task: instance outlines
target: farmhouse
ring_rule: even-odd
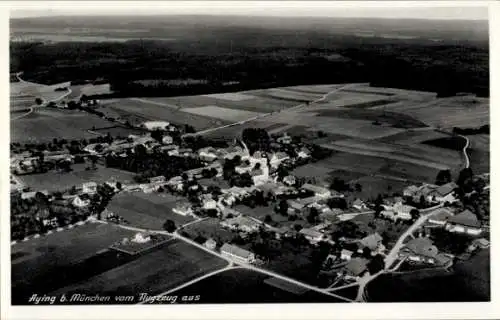
[[[150,131],[159,130],[167,130],[168,126],[169,126],[169,122],[161,121],[147,121],[140,124],[140,127]]]
[[[324,234],[312,228],[304,228],[299,231],[300,234],[304,235],[304,236],[311,244],[315,244],[319,242],[325,238]]]
[[[84,193],[93,194],[97,192],[97,183],[95,182],[86,182],[82,184],[82,192]]]
[[[215,249],[217,244],[215,240],[211,238],[210,238],[206,240],[204,244],[205,247],[211,250],[214,250]]]
[[[39,192],[47,196],[49,194],[47,190],[43,190],[41,191],[22,192],[21,195],[21,199],[25,200],[26,199],[30,199],[35,197],[38,192]]]
[[[290,136],[286,133],[283,134],[283,135],[277,138],[277,142],[283,144],[290,144],[292,141],[292,137]]]
[[[326,188],[319,186],[307,183],[302,186],[302,189],[313,192],[315,196],[323,198],[328,198],[332,195],[330,190]]]
[[[166,145],[172,144],[173,142],[173,138],[170,136],[166,135],[162,137],[162,143]]]
[[[363,210],[367,209],[367,208],[366,204],[360,199],[358,198],[353,202],[352,207],[358,210]]]
[[[482,233],[483,229],[481,228],[481,224],[478,219],[476,215],[469,210],[466,210],[454,216],[449,218],[445,226],[446,230],[453,233],[460,233],[472,235],[478,235]]]
[[[73,199],[72,204],[73,206],[78,208],[82,208],[86,207],[90,204],[90,200],[83,200],[78,196],[77,196]]]
[[[221,248],[221,254],[225,257],[237,261],[235,262],[246,263],[252,263],[256,261],[255,256],[255,254],[251,252],[228,243],[225,243]]]
[[[354,252],[346,249],[342,249],[341,251],[341,255],[340,256],[341,260],[347,261],[351,260],[352,256]]]
[[[243,150],[241,147],[237,146],[233,146],[225,149],[221,149],[220,148],[219,153],[224,157],[222,158],[231,160],[238,156],[243,159],[244,158],[248,156],[248,152]]]
[[[289,175],[283,178],[283,183],[286,185],[291,186],[295,185],[296,181],[296,177],[292,175]]]
[[[425,237],[411,239],[406,245],[399,253],[400,258],[406,258],[410,261],[423,263],[428,264],[436,264],[436,257],[438,253],[438,250],[436,246],[434,246],[431,240]]]
[[[198,154],[200,158],[200,160],[208,162],[210,162],[214,161],[218,158],[216,149],[212,147],[207,147],[198,150]]]
[[[244,232],[249,233],[257,232],[258,231],[261,224],[261,223],[247,217],[240,215],[220,222],[221,226],[226,227],[230,229]]]
[[[356,258],[352,258],[345,267],[345,271],[344,274],[339,274],[339,276],[344,276],[344,279],[349,280],[357,280],[361,277],[362,277],[364,273],[368,271],[367,268],[368,260],[364,258],[358,258],[360,257]]]
[[[359,244],[363,247],[365,247],[369,249],[373,252],[380,250],[383,245],[382,244],[382,238],[379,233],[376,233],[369,235],[360,240],[359,239]]]
[[[190,204],[188,203],[182,203],[180,204],[179,204],[174,208],[171,210],[175,213],[184,216],[189,216],[194,214],[194,213]]]
[[[270,162],[271,167],[276,168],[284,161],[291,158],[285,153],[283,152],[275,152],[277,153],[268,154],[269,164]]]
[[[428,222],[435,225],[444,226],[447,222],[449,218],[453,216],[453,214],[449,209],[445,208],[439,208],[433,212],[428,220]]]
[[[451,203],[456,201],[457,200],[454,195],[454,190],[458,187],[454,182],[450,182],[441,186],[434,190],[435,191],[431,194],[435,200],[441,203],[449,202]]]

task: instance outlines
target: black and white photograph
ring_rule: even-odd
[[[377,6],[363,2],[336,6],[329,2],[216,2],[105,2],[20,2],[9,9],[8,56],[9,128],[10,191],[3,187],[10,208],[2,230],[11,240],[1,248],[10,250],[9,305],[18,306],[49,306],[115,305],[302,304],[390,303],[491,302],[490,219],[490,27],[488,3],[459,2],[438,7],[424,1],[418,7],[401,1]]]

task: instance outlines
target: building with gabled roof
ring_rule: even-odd
[[[228,243],[224,243],[220,250],[222,255],[223,256],[230,259],[240,263],[253,263],[256,261],[255,254],[249,251]]]
[[[445,229],[450,232],[457,233],[462,233],[472,235],[480,235],[483,231],[481,224],[476,215],[469,210],[465,210],[460,213],[454,216],[449,218],[445,226]]]

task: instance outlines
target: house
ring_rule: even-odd
[[[198,153],[200,160],[204,161],[209,162],[215,161],[218,157],[216,152],[217,152],[215,148],[211,147],[207,147],[198,150]]]
[[[161,175],[162,176],[158,176],[149,178],[149,182],[152,183],[162,183],[166,182],[166,180],[165,176]]]
[[[177,150],[177,155],[180,156],[185,157],[189,157],[193,156],[193,150],[190,148],[182,148]]]
[[[283,178],[283,183],[286,185],[291,186],[295,185],[297,180],[295,176],[291,175],[289,175]]]
[[[305,190],[313,192],[315,196],[323,198],[327,198],[331,197],[331,192],[329,189],[319,186],[307,183],[302,186],[303,191],[304,190]]]
[[[382,246],[382,238],[379,233],[375,233],[370,235],[369,235],[358,241],[361,246],[369,249],[373,252],[379,251]]]
[[[166,135],[162,137],[162,144],[167,145],[169,145],[173,143],[173,138],[171,136],[167,135]]]
[[[300,234],[304,235],[304,236],[311,244],[315,244],[326,238],[323,233],[320,232],[312,228],[304,228],[299,231]]]
[[[169,126],[169,122],[163,121],[147,121],[140,124],[140,127],[145,129],[149,131],[160,130],[167,130],[168,126]]]
[[[442,203],[448,202],[451,203],[457,201],[454,194],[454,190],[458,187],[454,182],[450,182],[450,183],[445,184],[437,188],[431,193],[434,199],[439,202]]]
[[[203,198],[202,203],[202,208],[206,210],[210,210],[215,209],[217,210],[217,203],[214,199],[210,198]]]
[[[487,239],[483,238],[479,238],[481,239],[476,239],[473,241],[472,242],[468,249],[470,250],[468,251],[473,251],[477,249],[484,249],[489,248],[490,244],[490,243]]]
[[[83,148],[83,150],[90,153],[91,154],[97,154],[101,152],[105,149],[109,148],[109,144],[107,143],[96,143],[92,144],[89,144]]]
[[[175,213],[184,216],[190,216],[194,215],[191,204],[187,203],[181,203],[171,210]]]
[[[235,262],[242,263],[253,263],[256,261],[255,254],[249,251],[230,244],[229,243],[225,243],[221,248],[221,254],[225,257],[235,261]]]
[[[406,220],[411,220],[412,217],[411,216],[410,212],[416,208],[412,206],[403,204],[402,202],[398,202],[393,206],[393,210],[397,219]]]
[[[311,157],[311,153],[307,148],[303,147],[298,151],[297,156],[298,158],[303,159],[307,159]]]
[[[289,237],[292,237],[294,233],[290,227],[286,226],[283,226],[275,230],[275,237],[278,241],[279,240]]]
[[[341,255],[340,256],[341,260],[347,261],[351,260],[352,256],[354,252],[346,249],[342,249],[341,251]]]
[[[361,277],[362,277],[364,273],[368,271],[367,266],[369,261],[367,260],[368,259],[356,257],[358,258],[353,258],[349,260],[349,261],[345,267],[344,272],[343,274],[338,274],[341,276],[343,275],[345,280],[357,280]]]
[[[282,136],[277,138],[277,142],[283,144],[290,144],[292,141],[292,137],[290,136],[286,133],[285,132]]]
[[[235,217],[241,215],[241,212],[238,211],[234,209],[226,207],[225,207],[221,209],[221,218],[224,219],[228,218],[229,214],[230,215],[233,217]]]
[[[248,157],[248,152],[243,150],[241,147],[237,146],[233,146],[225,149],[221,149],[219,152],[223,157],[224,159],[231,160],[238,156],[242,159],[246,157]]]
[[[90,200],[83,200],[78,196],[76,196],[71,203],[74,207],[81,208],[87,207],[90,203]]]
[[[352,207],[358,210],[366,210],[367,208],[366,204],[360,199],[358,198],[353,202]]]
[[[150,235],[148,234],[144,234],[140,232],[138,233],[136,233],[134,237],[131,241],[137,243],[146,243],[150,241],[151,239]]]
[[[47,190],[41,190],[43,191],[38,191],[22,192],[21,195],[21,199],[25,200],[28,199],[35,198],[36,194],[39,192],[40,192],[46,196],[50,195],[49,194]]]
[[[266,183],[269,179],[268,171],[266,167],[263,171],[263,169],[253,169],[250,173],[253,182],[255,186],[258,186]]]
[[[238,215],[238,216],[228,219],[225,220],[220,222],[221,226],[234,230],[241,231],[247,233],[251,233],[256,232],[260,229],[259,228],[262,223],[242,215]]]
[[[433,196],[434,191],[438,188],[438,186],[429,184],[422,184],[421,186],[417,186],[413,185],[408,187],[403,190],[403,195],[407,197],[411,197],[414,202],[420,202],[421,198],[423,197],[425,201],[429,202],[433,202],[434,201]]]
[[[235,167],[235,172],[239,174],[243,174],[244,173],[249,172],[253,169],[253,165],[248,161],[249,162],[243,162],[239,165]]]
[[[400,258],[405,258],[410,261],[428,264],[436,264],[436,256],[438,255],[438,251],[437,247],[433,245],[433,242],[429,238],[423,237],[411,239],[399,253]]]
[[[97,192],[97,183],[95,182],[87,182],[82,184],[82,192],[84,193],[93,194]]]
[[[283,152],[278,152],[274,153],[270,154],[272,155],[268,155],[269,163],[272,168],[278,168],[279,165],[284,161],[291,158],[285,153]]]
[[[207,248],[211,250],[214,250],[215,249],[217,244],[215,240],[211,238],[207,239],[203,245]]]
[[[481,224],[476,215],[469,210],[466,210],[454,216],[449,218],[447,223],[445,225],[445,229],[450,232],[457,233],[461,233],[475,236],[481,234],[483,231]]]
[[[288,209],[288,214],[301,214],[305,209],[305,205],[297,200],[289,199],[288,201],[287,199]]]
[[[444,226],[447,222],[449,218],[453,216],[453,214],[449,209],[445,208],[438,208],[432,213],[431,214],[428,220],[428,222],[435,225]]]

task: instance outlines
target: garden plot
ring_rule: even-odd
[[[241,121],[253,118],[262,115],[262,113],[254,112],[243,110],[237,110],[225,108],[217,107],[219,106],[210,105],[202,107],[194,108],[187,108],[180,110],[183,112],[190,113],[203,116],[220,119],[228,121]]]

